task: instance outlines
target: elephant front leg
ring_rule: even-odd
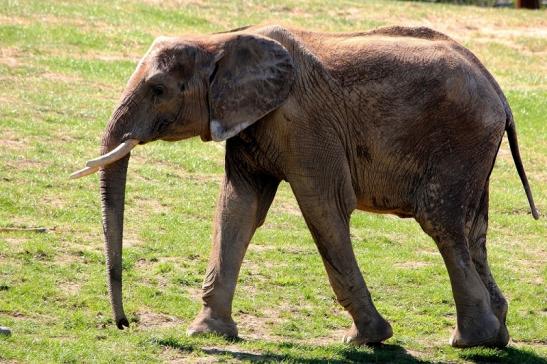
[[[216,216],[214,226],[213,248],[210,257],[206,276],[204,281],[202,294],[203,306],[201,311],[187,330],[189,335],[194,335],[208,333],[215,333],[230,337],[237,337],[238,333],[236,325],[231,316],[232,310],[232,302],[239,272],[249,242],[257,227],[261,225],[275,195],[279,181],[264,177],[250,178],[237,178],[238,174],[228,173],[232,178],[225,177],[220,197],[218,201]]]
[[[320,253],[326,269],[330,283],[340,304],[346,309],[353,319],[353,325],[344,338],[344,342],[357,345],[379,343],[391,337],[393,333],[391,326],[379,313],[375,307],[356,260],[351,243],[349,227],[349,218],[352,208],[353,191],[349,188],[334,185],[327,186],[336,189],[335,191],[323,191],[319,185],[308,189],[296,184],[291,184],[305,219]]]

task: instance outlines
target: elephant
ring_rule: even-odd
[[[101,156],[87,162],[86,167],[71,176],[75,178],[100,171],[100,189],[109,291],[116,326],[121,329],[129,326],[122,304],[122,246],[125,188],[130,152],[135,146],[158,140],[177,141],[198,136],[204,141],[225,141],[225,171],[214,220],[212,249],[202,290],[202,309],[188,329],[188,335],[215,333],[234,338],[239,334],[232,316],[232,302],[242,261],[255,230],[262,225],[281,181],[289,184],[321,256],[335,296],[354,321],[343,340],[356,345],[379,343],[393,336],[392,326],[378,313],[354,255],[349,228],[350,217],[354,209],[414,219],[435,242],[448,270],[457,315],[456,325],[449,342],[453,347],[506,346],[510,337],[505,323],[508,305],[492,275],[487,261],[486,242],[488,219],[489,179],[503,136],[507,132],[510,149],[534,218],[539,219],[519,152],[514,119],[508,103],[497,82],[473,53],[446,35],[425,27],[384,27],[365,32],[343,33],[321,33],[278,25],[256,25],[213,34],[157,38],[136,67],[103,134]]]

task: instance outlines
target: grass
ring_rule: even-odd
[[[0,337],[0,362],[132,362],[251,361],[304,363],[387,362],[429,363],[446,362],[491,362],[546,363],[547,343],[546,246],[547,220],[533,221],[506,144],[502,146],[492,178],[489,241],[489,257],[494,274],[510,303],[508,326],[513,340],[507,349],[451,349],[446,342],[456,319],[447,274],[434,244],[413,221],[356,212],[351,221],[354,248],[378,308],[392,324],[396,335],[382,346],[353,348],[338,343],[350,320],[334,299],[319,256],[288,186],[283,183],[265,224],[254,237],[242,269],[234,302],[234,318],[239,324],[242,341],[227,341],[218,337],[186,338],[186,328],[199,309],[199,291],[210,248],[212,215],[223,169],[223,146],[194,139],[178,143],[154,143],[135,150],[129,170],[124,255],[124,297],[132,328],[122,332],[113,326],[106,290],[97,176],[70,182],[66,176],[97,153],[101,132],[135,63],[157,35],[220,31],[271,19],[314,29],[331,31],[362,30],[389,24],[425,24],[450,34],[474,51],[501,83],[515,114],[524,162],[539,209],[547,212],[547,42],[546,10],[536,12],[403,2],[318,0],[272,2],[256,0],[224,2],[186,1],[83,1],[0,1],[0,227],[46,226],[50,233],[0,232],[0,325],[12,327],[12,337]]]

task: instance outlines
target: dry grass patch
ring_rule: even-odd
[[[284,213],[291,215],[296,216],[302,217],[302,213],[293,197],[292,199],[286,200],[276,199],[272,205],[270,211],[275,214]]]
[[[113,28],[111,24],[106,22],[100,21],[96,19],[86,19],[73,16],[69,17],[52,15],[53,14],[41,14],[29,14],[29,16],[24,17],[12,15],[10,16],[0,16],[0,25],[6,25],[29,26],[39,24],[45,27],[58,26],[73,26],[79,28],[80,30],[95,31],[98,29],[104,30]]]
[[[78,294],[80,292],[82,285],[81,283],[71,281],[67,281],[59,284],[58,289],[66,295],[70,296],[74,296]]]
[[[5,237],[1,239],[3,240],[7,243],[11,250],[12,249],[18,249],[22,244],[26,243],[29,239],[30,238],[22,237]]]
[[[428,262],[418,261],[405,261],[407,262],[402,262],[393,264],[393,267],[397,268],[408,269],[417,269],[425,267],[432,265],[432,264]]]
[[[166,214],[171,212],[171,208],[170,205],[163,203],[157,198],[147,198],[140,196],[135,196],[133,200],[135,206],[131,210],[140,214],[143,212],[156,214]]]

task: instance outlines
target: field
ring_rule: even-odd
[[[14,335],[0,338],[0,362],[214,362],[219,361],[311,363],[392,362],[411,363],[468,362],[547,363],[547,217],[534,221],[505,140],[492,175],[489,240],[489,257],[495,278],[509,301],[508,327],[513,339],[507,349],[453,349],[446,343],[456,319],[447,272],[435,245],[414,221],[355,211],[351,223],[354,249],[378,309],[393,325],[395,335],[382,346],[355,348],[339,343],[351,320],[336,302],[319,256],[288,185],[282,184],[264,226],[255,235],[245,258],[234,301],[234,315],[242,340],[228,341],[220,337],[188,338],[184,332],[200,307],[199,294],[210,248],[213,212],[223,172],[223,145],[194,139],[177,143],[157,142],[135,149],[129,170],[124,249],[124,299],[132,328],[121,332],[113,326],[107,293],[97,175],[72,182],[67,176],[97,154],[102,130],[137,62],[156,36],[221,31],[248,24],[274,21],[325,31],[365,30],[384,25],[429,25],[454,37],[475,52],[501,84],[511,104],[517,125],[523,159],[539,210],[547,212],[547,11],[524,11],[405,2],[335,0],[281,1],[240,0],[227,2],[189,1],[0,1],[0,230],[0,326],[10,326]],[[30,227],[46,227],[48,232],[22,231]]]

